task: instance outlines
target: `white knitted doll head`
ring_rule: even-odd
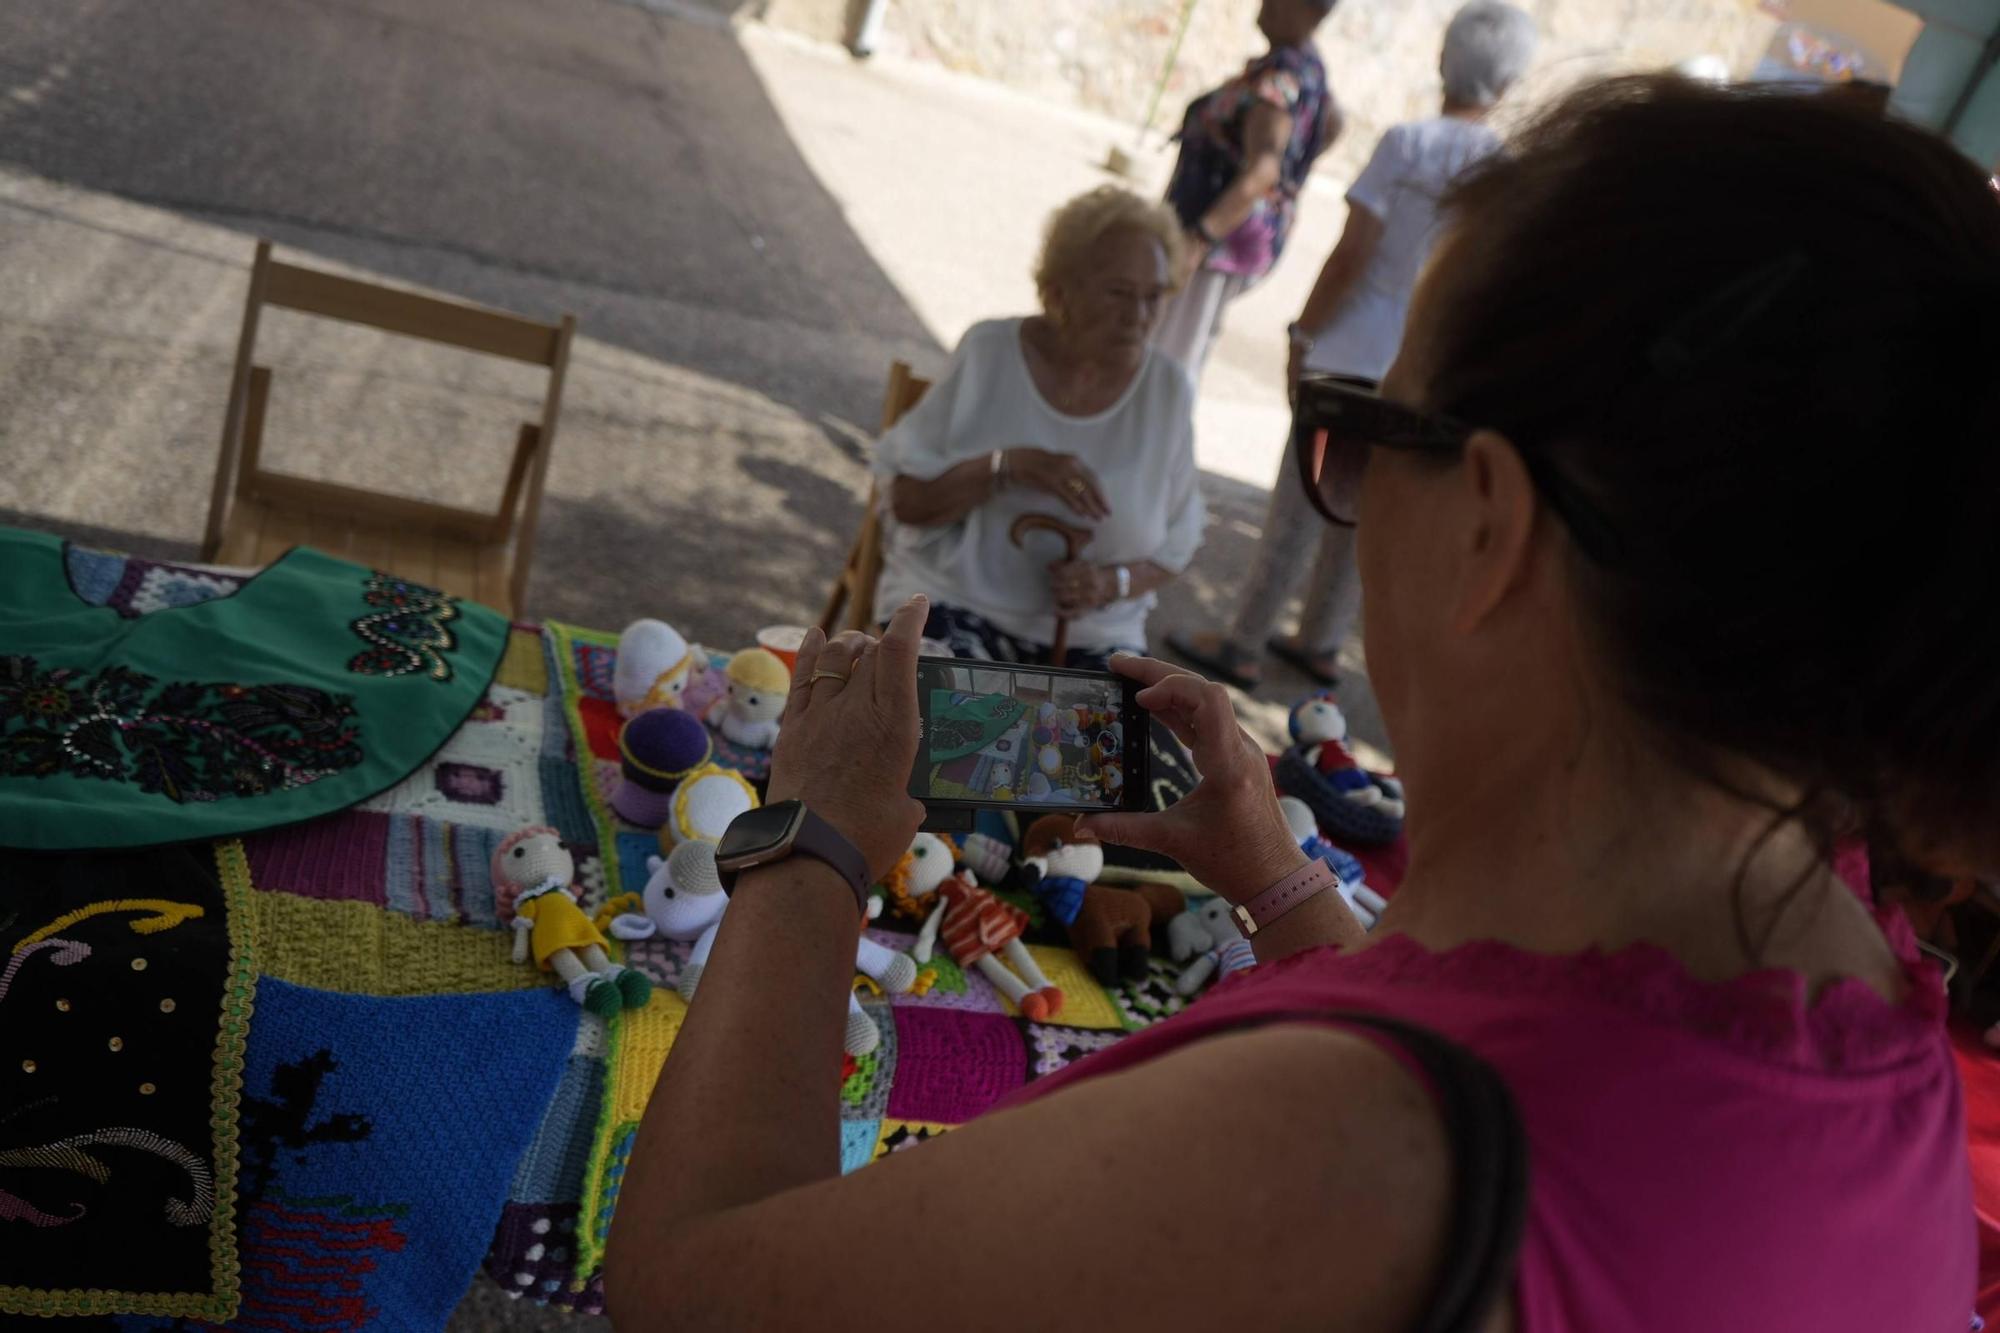
[[[522,894],[551,879],[556,879],[568,890],[575,877],[575,862],[556,829],[548,826],[532,826],[512,833],[496,848],[490,863],[497,915],[502,922],[512,921],[516,903]]]
[[[660,830],[660,845],[669,852],[677,843],[696,840],[719,842],[732,820],[758,805],[755,789],[736,771],[710,764],[696,770],[677,787],[671,799],[671,814]]]
[[[910,898],[921,899],[935,893],[953,872],[954,858],[951,847],[935,834],[920,831],[913,841],[910,854],[911,858],[907,889]]]
[[[1344,741],[1347,734],[1347,725],[1341,710],[1328,698],[1313,698],[1302,703],[1295,708],[1290,720],[1290,730],[1294,740],[1305,745]]]
[[[1212,941],[1211,947],[1218,947],[1243,937],[1230,903],[1219,897],[1212,897],[1194,909],[1204,930],[1208,933]]]
[[[727,903],[716,866],[713,844],[698,841],[679,844],[666,859],[649,858],[652,872],[642,895],[645,914],[654,924],[661,935],[674,940],[693,940],[721,914]]]
[[[678,705],[691,673],[694,660],[686,640],[672,627],[658,620],[643,619],[632,622],[621,634],[613,672],[613,691],[619,713],[629,717],[649,707]]]
[[[729,708],[732,713],[744,721],[774,721],[782,715],[788,699],[790,676],[779,659],[763,648],[753,648],[737,653],[727,667]]]

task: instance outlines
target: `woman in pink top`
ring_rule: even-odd
[[[1453,1082],[1420,1071],[1425,1040],[1350,1017],[1393,1015],[1480,1057],[1510,1088],[1528,1148],[1526,1229],[1485,1311],[1454,1328],[1958,1333],[1969,1323],[1974,1246],[1960,1107],[1936,973],[1830,872],[1830,832],[1858,817],[1916,859],[1993,869],[2000,773],[2000,625],[1991,614],[1999,558],[2000,216],[1978,172],[1938,140],[1841,100],[1633,79],[1579,92],[1447,201],[1445,233],[1381,397],[1324,382],[1301,394],[1313,503],[1359,529],[1370,667],[1409,796],[1409,877],[1372,936],[1302,867],[1257,753],[1221,689],[1149,659],[1118,659],[1194,752],[1203,783],[1170,812],[1089,819],[1098,835],[1167,852],[1259,919],[1258,966],[1201,1003],[922,1149],[839,1177],[834,1077],[858,914],[846,880],[807,854],[748,871],[642,1127],[610,1239],[606,1297],[620,1326],[841,1329],[1222,1327],[1394,1330],[1433,1325],[1485,1198],[1467,1132],[1505,1119],[1460,1114]],[[882,637],[808,638],[773,768],[772,800],[799,799],[880,873],[908,843],[920,812],[901,792],[915,748],[916,601]]]

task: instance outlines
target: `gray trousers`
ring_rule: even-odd
[[[1261,538],[1248,576],[1239,593],[1239,610],[1228,636],[1237,646],[1260,653],[1298,582],[1309,551],[1317,541],[1317,552],[1305,589],[1298,639],[1306,652],[1316,655],[1333,655],[1355,626],[1361,603],[1361,586],[1354,559],[1355,529],[1334,526],[1325,521],[1312,506],[1299,481],[1295,446],[1288,443],[1270,500]]]

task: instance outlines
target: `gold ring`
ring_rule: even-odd
[[[1087,488],[1085,483],[1079,478],[1070,478],[1067,483],[1067,489],[1073,494],[1083,494]]]
[[[808,686],[816,683],[822,679],[831,679],[840,681],[844,683],[848,681],[851,673],[844,673],[822,669],[814,672],[808,679]]]

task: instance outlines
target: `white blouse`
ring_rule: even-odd
[[[1092,526],[1052,495],[1024,487],[1008,487],[955,523],[925,529],[902,525],[891,515],[887,492],[898,475],[929,481],[967,460],[1019,445],[1074,455],[1094,471],[1112,513],[1098,524],[1078,558],[1101,566],[1149,561],[1176,573],[1188,566],[1201,542],[1205,513],[1193,448],[1194,384],[1178,363],[1149,349],[1132,383],[1113,405],[1089,417],[1070,416],[1054,409],[1034,385],[1021,343],[1021,318],[985,321],[968,329],[944,375],[878,444],[874,464],[884,528],[884,564],[875,605],[883,616],[915,593],[972,611],[1009,635],[1044,645],[1054,638],[1054,602],[1046,567],[1062,558],[1061,542],[1050,532],[1030,533],[1025,549],[1014,546],[1008,532],[1020,513],[1046,513],[1074,526]],[[1075,616],[1069,624],[1069,645],[1089,650],[1144,649],[1146,619],[1157,598],[1150,592]]]

